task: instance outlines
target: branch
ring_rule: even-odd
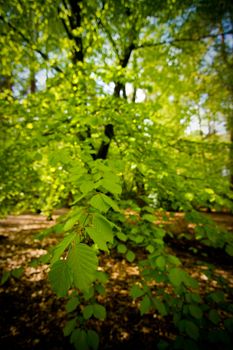
[[[142,44],[135,47],[135,49],[139,49],[149,47],[153,47],[165,45],[170,45],[181,42],[196,42],[209,38],[216,38],[220,36],[232,35],[233,33],[233,32],[231,29],[230,31],[216,34],[210,34],[195,38],[189,37],[191,38],[177,38],[169,40],[167,40],[159,42],[146,42]]]
[[[107,35],[108,38],[111,43],[114,50],[118,58],[119,60],[120,58],[120,56],[116,43],[112,37],[110,32],[109,31],[106,27],[101,20],[101,19],[96,17],[96,19],[98,26],[101,26],[104,30]]]
[[[21,36],[21,37],[26,43],[27,44],[31,46],[31,43],[29,39],[19,30],[11,23],[5,20],[3,16],[1,14],[0,16],[0,20],[7,24],[9,28],[13,29],[17,34]],[[39,54],[44,60],[48,61],[49,59],[49,58],[48,54],[45,53],[39,49],[32,49],[31,47],[31,49]],[[52,65],[52,68],[58,72],[61,73],[63,72],[61,68],[55,65]]]

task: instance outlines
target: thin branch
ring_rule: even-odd
[[[210,34],[206,35],[196,38],[191,38],[193,37],[187,38],[177,38],[169,40],[167,40],[159,42],[146,42],[140,45],[134,47],[136,48],[133,49],[139,49],[143,48],[160,46],[165,45],[170,45],[175,44],[181,42],[196,42],[209,38],[216,38],[220,36],[232,35],[233,33],[233,32],[231,29],[230,31],[216,34]]]
[[[119,60],[120,58],[120,56],[116,43],[112,37],[111,33],[109,31],[105,25],[103,23],[100,18],[96,18],[96,19],[98,26],[101,26],[104,30],[107,35],[108,38],[111,43],[114,50],[118,58]]]
[[[11,23],[5,20],[3,16],[0,15],[0,20],[1,20],[6,24],[7,24],[9,28],[13,29],[17,34],[21,36],[21,37],[26,43],[27,44],[31,46],[31,43],[29,39],[19,30]],[[37,48],[33,49],[31,47],[31,49],[39,54],[44,60],[48,61],[49,59],[49,58],[48,54],[44,53],[44,52]],[[58,72],[61,73],[63,72],[61,68],[55,65],[52,65],[52,68]]]

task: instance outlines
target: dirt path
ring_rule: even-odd
[[[28,263],[33,259],[43,255],[48,247],[56,243],[56,237],[52,236],[41,241],[35,239],[35,233],[53,224],[61,212],[57,212],[53,217],[53,221],[47,221],[45,217],[38,215],[9,216],[6,220],[0,220],[0,266],[1,272],[23,266],[25,270],[21,279],[11,278],[0,288],[0,301],[1,305],[0,322],[0,349],[16,349],[65,350],[73,349],[67,340],[63,335],[62,331],[66,318],[63,301],[55,296],[47,281],[47,268],[45,264],[39,267],[29,267]],[[137,303],[132,301],[127,290],[139,279],[139,271],[136,264],[128,263],[120,256],[116,254],[111,256],[103,255],[101,259],[101,265],[104,270],[109,273],[110,277],[106,290],[106,296],[100,300],[106,306],[108,315],[105,322],[91,321],[93,326],[101,334],[101,350],[132,349],[155,349],[158,339],[165,338],[172,333],[170,325],[153,312],[141,318]],[[220,288],[218,280],[221,276],[228,282],[228,298],[233,302],[233,260],[216,260],[213,276],[209,281],[204,273],[206,268],[201,262],[205,257],[196,256],[193,252],[178,246],[169,243],[170,252],[181,258],[187,271],[199,280],[204,293]],[[233,219],[230,215],[218,215],[214,218],[222,225],[227,227],[229,231],[233,232]],[[173,222],[176,226],[182,225],[182,218],[178,215]]]

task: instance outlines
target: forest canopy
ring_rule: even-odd
[[[203,211],[217,211],[232,212],[233,160],[233,72],[233,3],[227,0],[168,0],[164,1],[142,0],[34,0],[0,1],[0,55],[1,61],[0,84],[0,165],[0,215],[30,211],[51,216],[54,208],[71,207],[67,216],[54,228],[44,232],[44,236],[54,231],[63,235],[61,242],[46,256],[51,267],[50,279],[56,293],[63,298],[73,286],[84,294],[96,280],[97,256],[115,246],[130,262],[135,259],[134,248],[124,248],[124,242],[129,239],[131,245],[147,247],[148,255],[147,262],[141,267],[149,280],[155,278],[154,270],[158,269],[161,280],[172,284],[177,295],[185,293],[186,288],[195,288],[195,283],[179,266],[176,259],[167,255],[163,229],[154,226],[154,212],[183,212],[187,220],[197,225],[197,239],[207,245],[222,249],[233,256],[233,240],[202,216]],[[73,338],[73,343],[81,339],[89,347],[95,349],[96,333],[86,333],[78,328]],[[195,309],[191,326],[194,336],[185,323],[177,327],[198,342],[197,324],[200,312]],[[155,306],[164,317],[175,308],[170,299],[161,297]],[[151,309],[149,289],[138,290],[136,286],[132,297],[144,296],[141,313]],[[136,227],[129,228],[124,212],[129,208],[141,219]],[[104,312],[100,305],[95,312],[101,320]]]

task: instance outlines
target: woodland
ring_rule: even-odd
[[[1,349],[75,350],[158,349],[232,349],[233,339],[233,65],[233,2],[228,0],[0,0],[0,284],[0,343]]]

